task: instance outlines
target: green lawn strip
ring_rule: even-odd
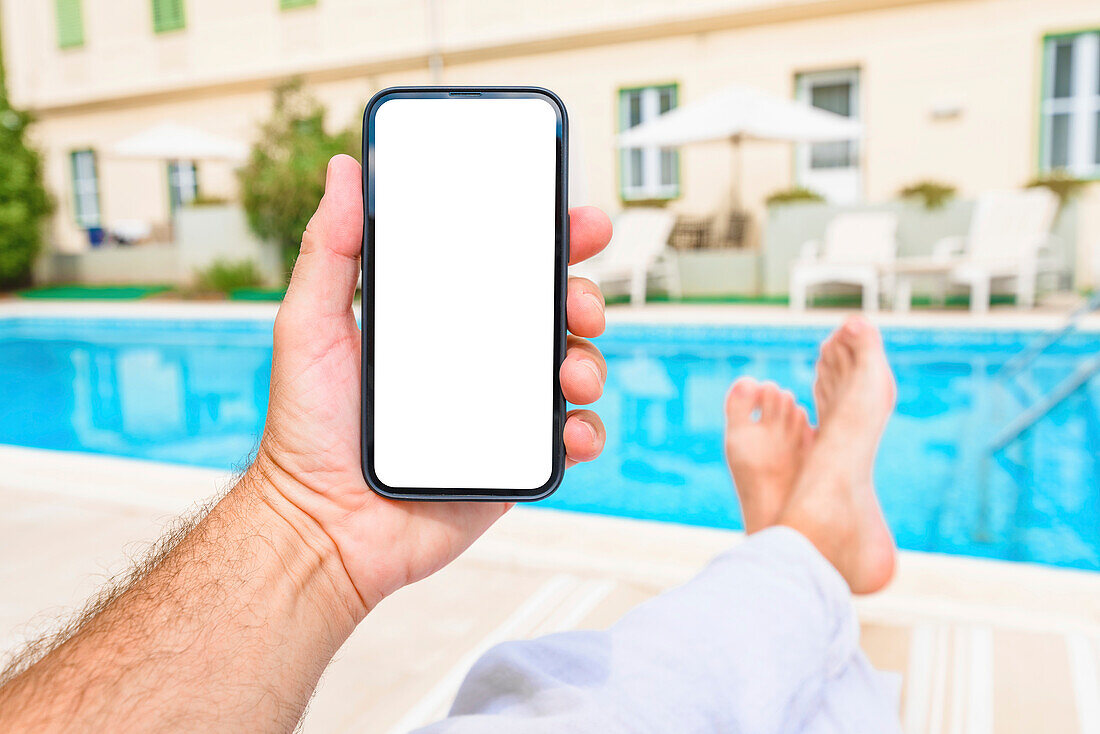
[[[670,303],[732,305],[788,305],[789,301],[787,295],[761,295],[687,296],[680,299],[672,299],[667,294],[657,293],[647,297],[647,303]],[[861,296],[857,294],[841,294],[816,296],[812,302],[812,307],[855,308],[861,307]],[[913,308],[950,308],[965,309],[969,308],[969,296],[965,294],[949,295],[944,304],[933,303],[931,298],[926,296],[913,296],[912,303]],[[1015,303],[1015,296],[1011,294],[993,294],[992,305],[1011,305]],[[629,302],[629,295],[608,296],[605,301],[610,305],[625,304]]]
[[[45,286],[23,290],[16,293],[20,298],[31,299],[99,300],[137,300],[163,293],[172,289],[170,285],[89,285],[72,284],[68,285]]]
[[[264,301],[277,302],[282,300],[285,294],[285,288],[273,289],[251,288],[241,288],[232,290],[228,295],[230,300],[241,301]]]
[[[27,299],[88,300],[136,300],[168,293],[176,289],[168,285],[91,285],[69,284],[65,285],[45,286],[17,291],[14,295]],[[737,294],[706,296],[689,296],[679,299],[672,299],[665,293],[656,293],[646,298],[648,303],[676,303],[708,305],[756,305],[785,306],[789,303],[787,295],[745,295]],[[278,302],[285,296],[285,288],[239,288],[227,293],[228,300],[245,301]],[[828,308],[857,308],[862,304],[859,294],[821,295],[813,299],[812,306]],[[948,296],[944,305],[934,304],[928,296],[914,296],[912,303],[915,308],[945,308],[965,309],[969,307],[969,296],[964,293]],[[995,294],[992,298],[993,305],[1010,305],[1016,302],[1013,294]],[[629,295],[610,295],[606,300],[609,305],[629,303]]]

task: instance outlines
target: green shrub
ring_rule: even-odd
[[[324,108],[295,81],[276,88],[272,115],[262,126],[247,163],[239,172],[242,202],[251,228],[262,239],[275,242],[281,247],[288,274],[298,253],[303,231],[324,192],[327,163],[332,156],[341,153],[353,153],[357,136],[350,129],[331,135],[324,128]]]
[[[0,291],[29,284],[35,259],[41,247],[43,219],[52,211],[52,204],[42,181],[40,155],[26,143],[25,135],[32,118],[25,113],[12,108],[7,98],[2,65],[0,65]]]
[[[956,195],[956,188],[952,185],[931,180],[923,180],[902,188],[899,192],[899,197],[919,200],[927,211],[941,208]]]
[[[227,293],[241,288],[255,288],[263,284],[263,278],[255,262],[250,259],[235,261],[218,259],[204,269],[196,271],[196,285],[199,291]]]
[[[766,205],[778,204],[822,202],[826,200],[821,194],[803,187],[792,187],[792,188],[774,192],[766,198]]]
[[[1027,184],[1027,188],[1045,187],[1051,190],[1058,198],[1061,206],[1079,193],[1081,189],[1088,185],[1089,181],[1077,178],[1063,169],[1059,169],[1033,179]]]

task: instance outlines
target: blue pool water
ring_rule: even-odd
[[[875,476],[887,517],[902,548],[1034,562],[1100,570],[1100,378],[1094,378],[999,456],[985,451],[990,437],[1020,411],[1027,391],[1047,389],[1100,349],[1100,334],[1075,334],[1042,356],[1028,371],[1009,383],[995,376],[998,367],[1036,336],[1029,332],[894,329],[886,332],[887,349],[899,384],[898,409],[884,437]],[[253,450],[264,423],[271,355],[270,322],[0,319],[0,443],[109,454],[223,469],[238,467]],[[813,362],[824,328],[617,326],[598,341],[609,361],[607,392],[597,406],[609,430],[606,451],[599,461],[570,470],[562,488],[543,504],[564,509],[732,528],[739,527],[738,509],[722,459],[722,401],[729,383],[743,373],[791,387],[803,404],[810,406]]]

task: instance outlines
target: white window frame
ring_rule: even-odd
[[[669,200],[680,196],[680,165],[677,148],[663,148],[651,146],[642,148],[625,148],[621,150],[620,165],[620,195],[624,201]],[[679,87],[673,83],[619,90],[619,108],[620,130],[625,130],[629,114],[630,94],[641,94],[641,122],[648,121],[660,115],[660,91],[671,88],[676,98],[672,110],[679,104]],[[662,184],[660,180],[662,151],[674,152],[674,181],[669,184]],[[632,151],[642,150],[642,185],[632,185],[634,169]]]
[[[1044,43],[1044,76],[1043,85],[1044,97],[1041,101],[1040,113],[1041,137],[1040,170],[1044,173],[1052,172],[1053,120],[1055,115],[1070,114],[1067,147],[1067,165],[1058,167],[1079,178],[1100,178],[1097,145],[1097,117],[1100,113],[1100,29],[1069,35],[1049,36]],[[1056,47],[1067,42],[1072,45],[1073,55],[1070,97],[1054,98]]]
[[[86,229],[100,227],[102,219],[98,180],[98,164],[94,150],[90,149],[72,150],[70,156],[73,193],[73,215],[79,227]]]
[[[850,84],[852,98],[850,119],[859,121],[861,104],[860,71],[857,67],[844,69],[799,73],[796,78],[796,99],[812,106],[811,90],[813,86],[846,83]],[[801,172],[815,170],[860,170],[862,154],[859,137],[850,139],[852,159],[851,165],[834,169],[812,169],[812,143],[797,145],[797,170]]]
[[[861,136],[856,136],[846,141],[849,145],[850,158],[847,166],[823,167],[812,167],[814,143],[802,143],[795,146],[795,180],[798,185],[808,188],[824,196],[830,202],[846,204],[860,202],[863,197],[863,154]],[[799,73],[795,77],[795,98],[808,105],[812,105],[812,89],[818,86],[844,83],[849,85],[851,98],[848,119],[859,120],[862,116],[861,68],[856,67],[846,67],[834,69]]]

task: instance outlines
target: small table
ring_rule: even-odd
[[[940,275],[948,273],[953,268],[953,263],[939,258],[929,257],[914,257],[896,260],[887,270],[897,278],[895,286],[894,303],[894,311],[902,313],[908,312],[911,308],[912,282],[915,277],[930,275]]]

